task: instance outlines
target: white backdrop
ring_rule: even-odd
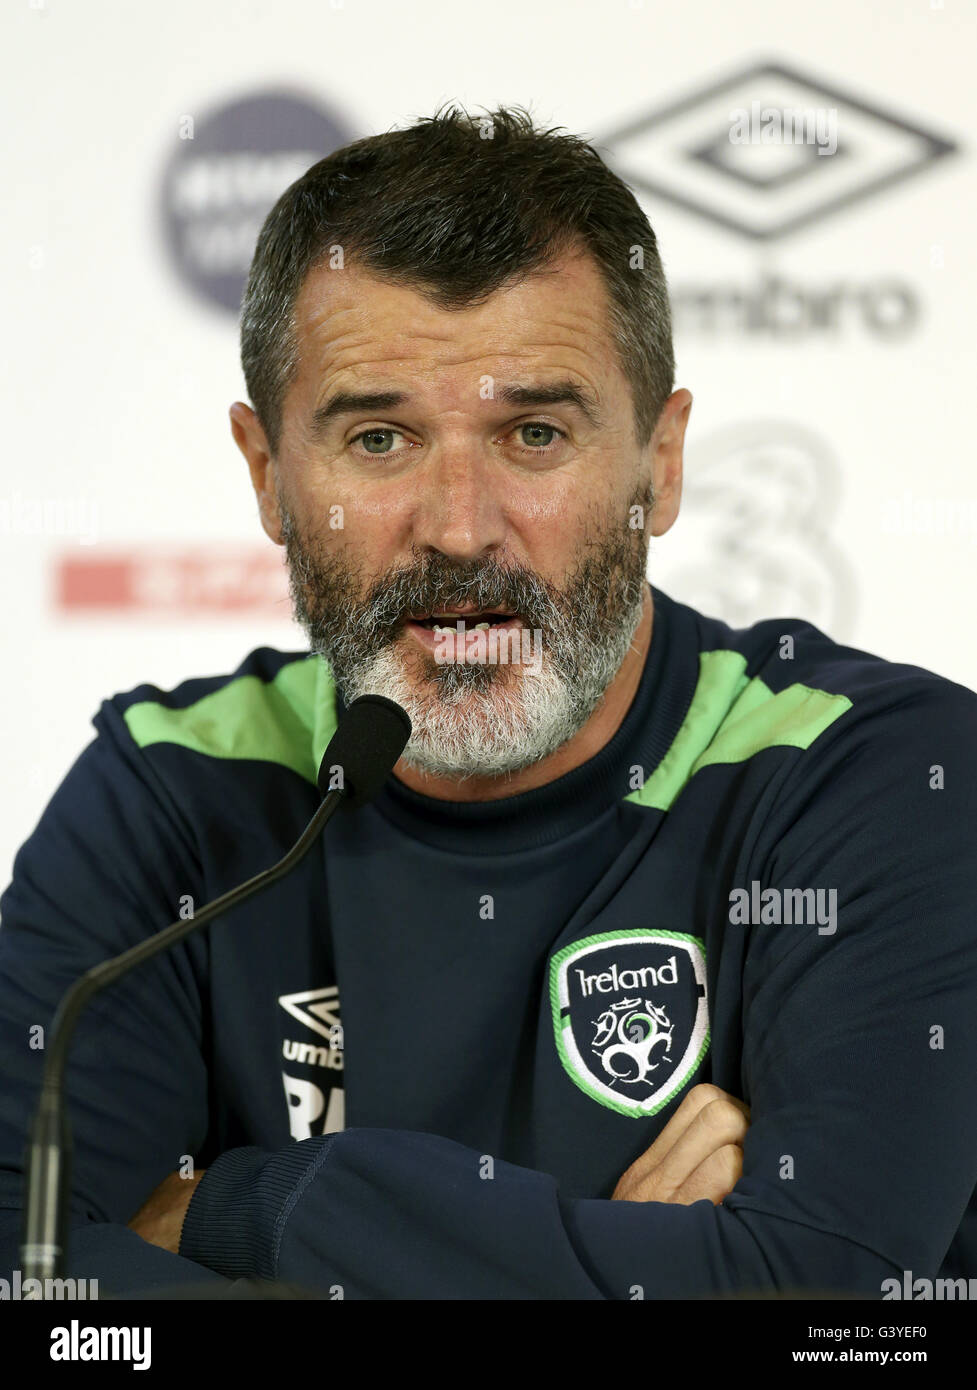
[[[315,141],[332,129],[338,143],[403,124],[453,99],[476,111],[511,102],[595,142],[639,195],[658,237],[675,301],[678,383],[693,391],[685,505],[673,532],[652,546],[651,577],[675,596],[737,623],[777,614],[807,616],[840,640],[977,685],[971,597],[977,572],[977,486],[971,442],[975,368],[972,327],[977,206],[972,151],[977,0],[828,0],[804,8],[759,0],[545,2],[240,0],[9,0],[0,19],[5,210],[0,226],[4,299],[0,570],[5,598],[0,878],[91,730],[89,721],[102,698],[148,680],[166,688],[186,677],[229,672],[257,644],[300,650],[306,643],[280,596],[262,602],[281,560],[260,529],[244,463],[230,437],[226,407],[243,395],[235,318],[197,283],[235,256],[220,209],[232,211],[240,169],[266,181],[265,207],[305,163],[330,151]],[[838,150],[831,155],[714,143],[731,110],[753,100],[837,110]],[[292,97],[308,114],[260,167],[233,162],[250,137],[234,110],[269,93]]]

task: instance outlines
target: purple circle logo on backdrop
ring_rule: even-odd
[[[285,92],[266,92],[229,103],[198,120],[185,119],[176,148],[164,174],[161,193],[163,235],[180,280],[200,298],[237,315],[257,237],[265,217],[284,190],[316,162],[354,138],[343,122],[316,101]]]

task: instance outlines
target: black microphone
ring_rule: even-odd
[[[65,994],[52,1021],[52,1043],[46,1054],[39,1102],[29,1137],[25,1164],[28,1173],[24,1233],[20,1256],[25,1278],[56,1279],[64,1277],[69,1206],[71,1141],[64,1095],[65,1066],[72,1033],[83,1008],[98,991],[113,983],[131,969],[166,949],[283,877],[305,857],[320,832],[342,802],[352,809],[363,806],[378,793],[410,739],[412,726],[406,711],[392,700],[371,693],[354,700],[347,709],[322,758],[316,783],[325,797],[296,844],[278,863],[218,897],[188,919],[181,919],[124,952],[87,971]]]
[[[346,803],[352,810],[362,806],[375,796],[400,757],[411,735],[411,722],[405,710],[395,702],[380,695],[370,694],[357,698],[347,709],[323,756],[318,775],[319,790],[325,795],[331,791],[332,771],[338,768],[346,795]]]

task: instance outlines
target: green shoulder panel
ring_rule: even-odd
[[[150,700],[130,705],[123,716],[136,745],[144,747],[162,742],[176,744],[212,757],[226,759],[253,759],[281,764],[315,784],[320,760],[337,726],[335,688],[328,664],[318,656],[310,655],[285,664],[270,683],[252,675],[238,677],[183,709],[174,709]]]
[[[852,705],[851,699],[796,683],[775,694],[760,677],[746,677],[746,660],[741,653],[730,650],[700,652],[700,672],[689,710],[665,757],[643,785],[624,799],[654,809],[667,810],[690,778],[704,766],[742,762],[767,747],[783,746],[805,749]]]

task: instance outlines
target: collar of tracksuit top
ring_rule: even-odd
[[[698,645],[693,611],[653,588],[654,612],[652,639],[635,696],[618,730],[602,749],[579,767],[540,787],[492,802],[453,802],[419,794],[391,776],[373,803],[384,817],[415,837],[443,849],[463,852],[474,856],[514,852],[551,844],[593,823],[600,814],[635,790],[629,783],[631,769],[638,765],[646,778],[662,763],[687,712],[699,677]],[[345,706],[336,692],[336,710],[340,717]]]

